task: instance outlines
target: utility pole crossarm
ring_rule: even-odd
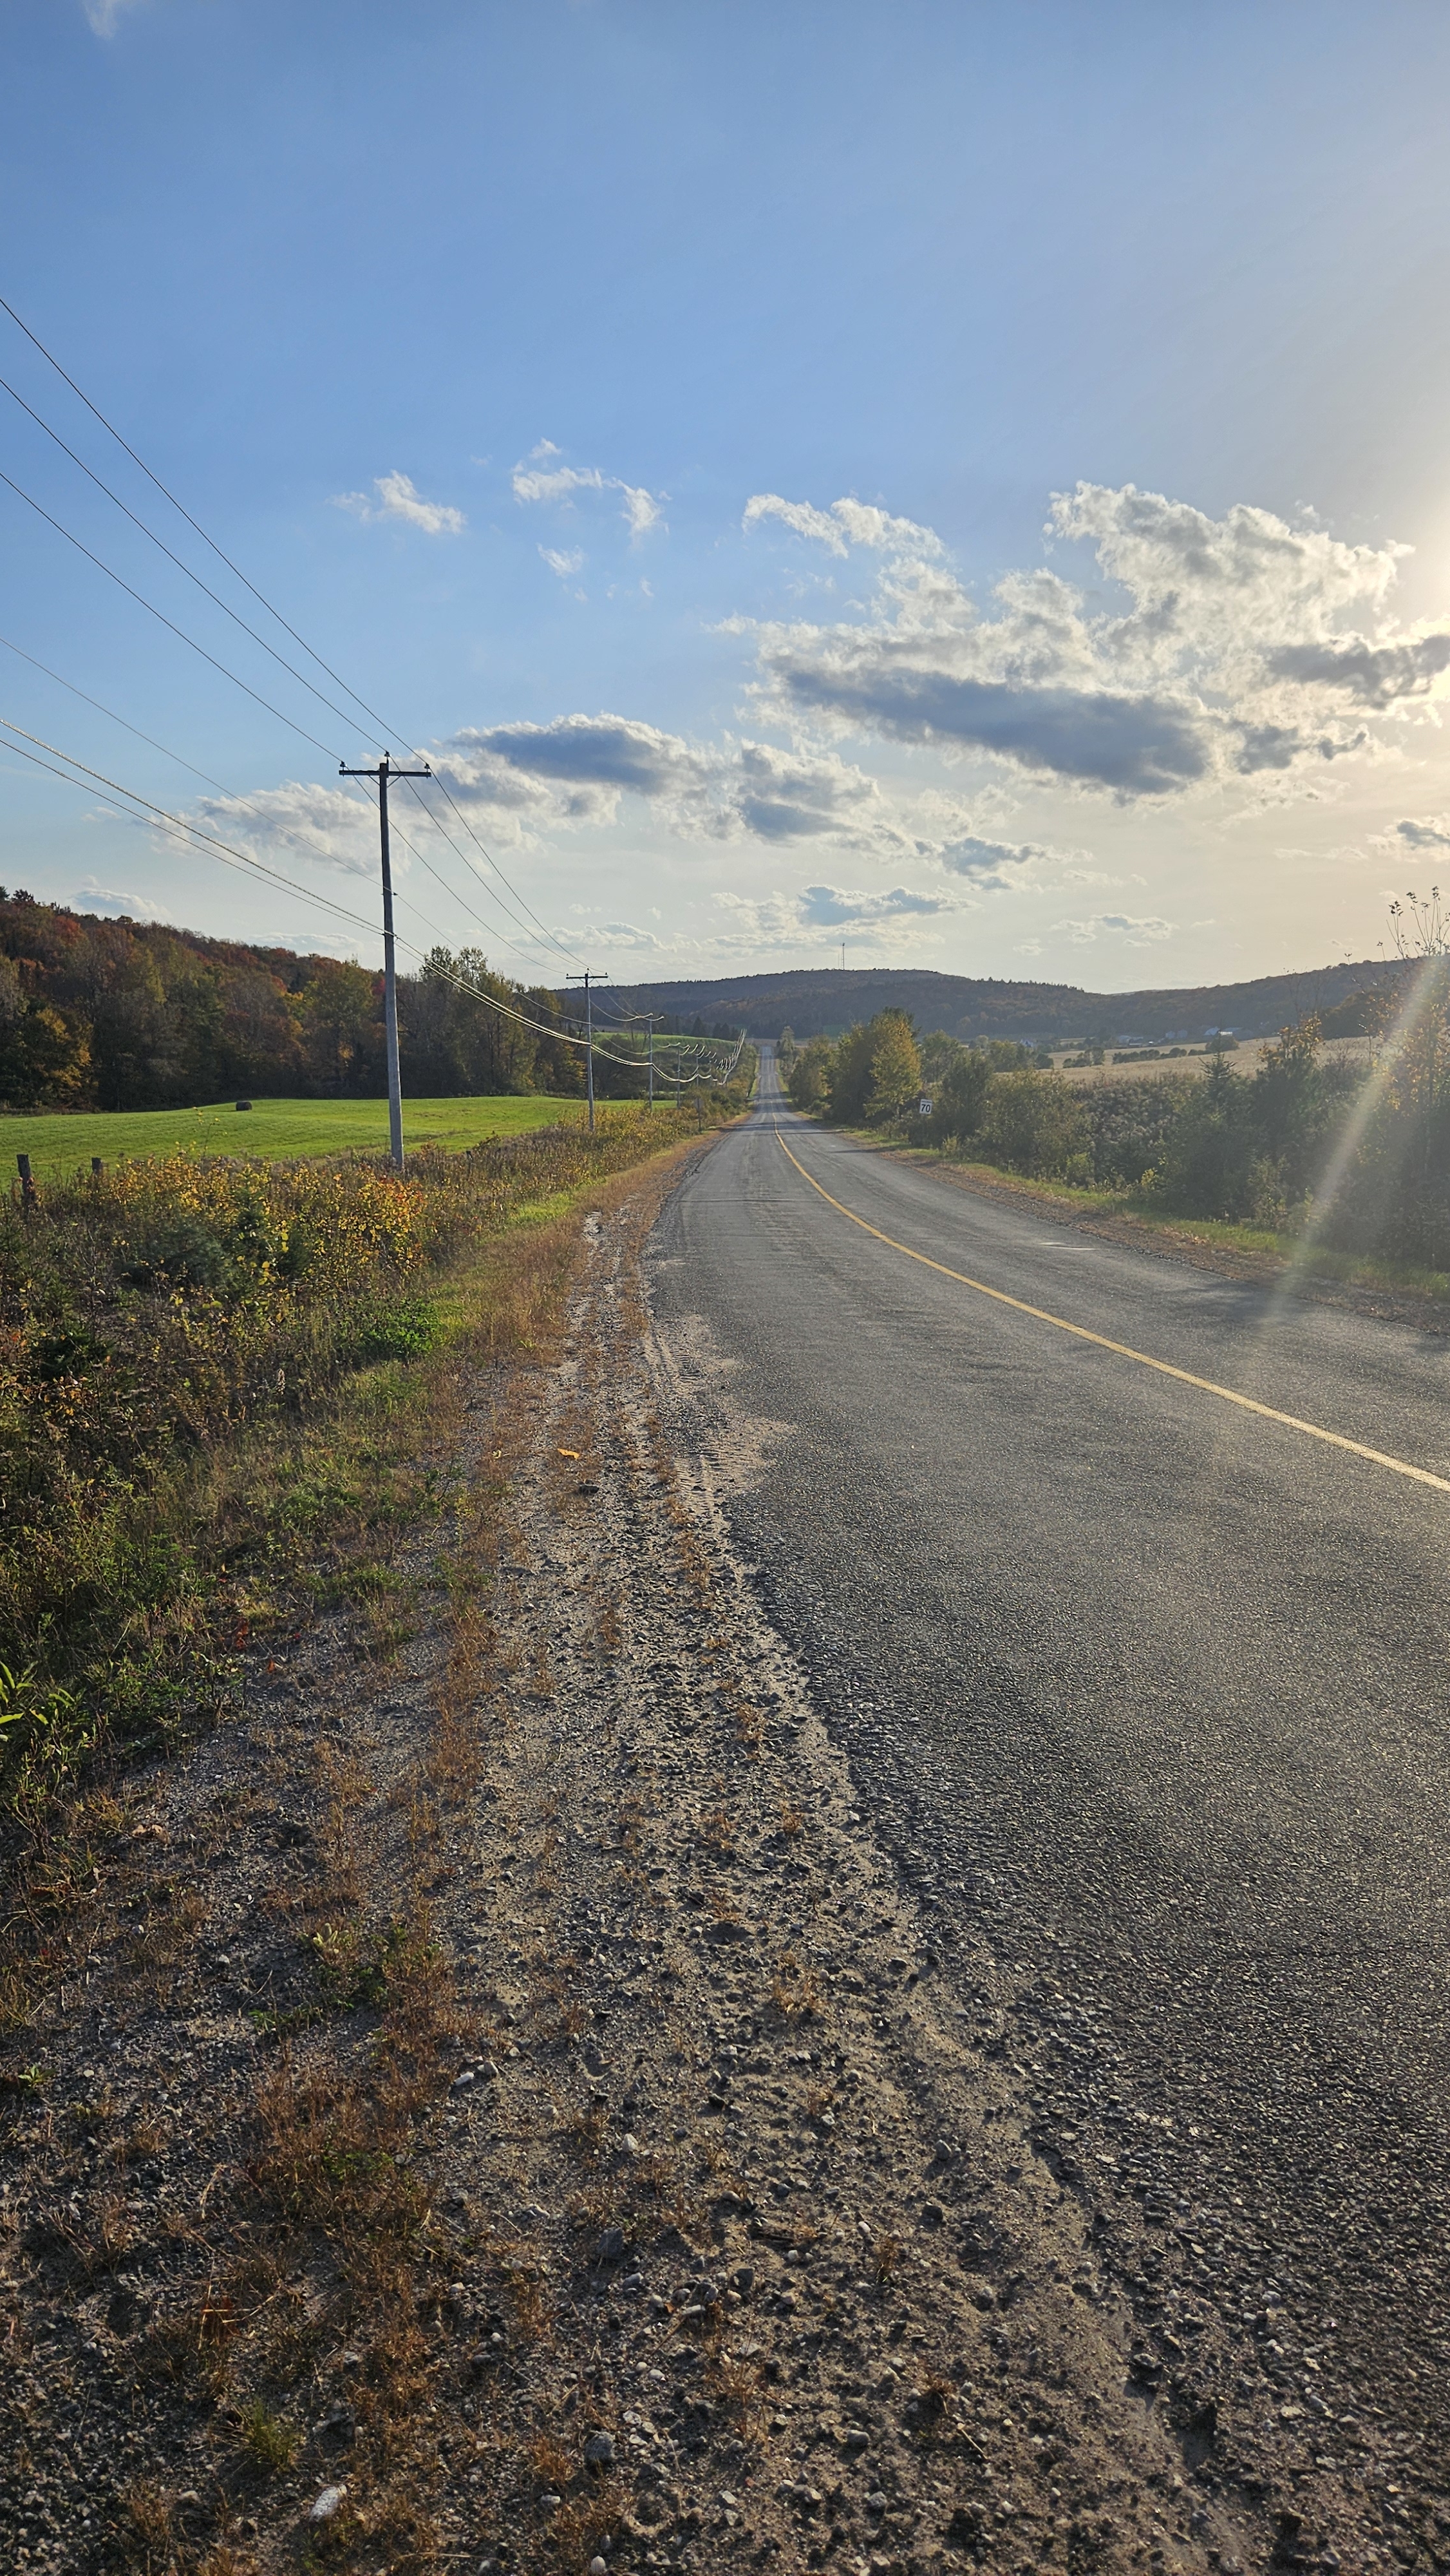
[[[400,1064],[396,999],[395,946],[388,807],[389,777],[432,777],[431,768],[401,769],[393,766],[386,752],[377,764],[355,768],[339,763],[339,775],[376,780],[379,796],[385,992],[384,998],[389,1098],[390,1157],[394,1170],[402,1171],[404,1163],[401,1110]]]

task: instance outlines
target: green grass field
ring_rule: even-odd
[[[0,1187],[7,1187],[16,1172],[15,1156],[28,1152],[37,1180],[71,1177],[99,1154],[108,1164],[128,1157],[162,1157],[180,1150],[215,1155],[246,1154],[278,1159],[356,1151],[385,1152],[389,1141],[387,1100],[257,1100],[251,1112],[239,1113],[231,1101],[198,1109],[22,1115],[0,1118]],[[404,1101],[404,1149],[431,1141],[455,1148],[581,1117],[584,1105],[577,1100],[511,1096]]]

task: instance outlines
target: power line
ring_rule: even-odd
[[[321,691],[262,636],[204,581],[121,499],[2,376],[0,386],[54,443],[173,565],[283,669],[321,703],[351,726],[355,719]]]
[[[136,465],[139,469],[200,538],[209,549],[243,585],[246,589],[310,659],[376,724],[381,727],[384,740],[390,735],[399,740],[403,739],[402,733],[388,726],[385,719],[320,655],[245,574],[215,541],[125,438],[122,434],[70,375],[60,362],[3,297],[0,297],[0,309],[5,312],[94,417]],[[340,708],[301,673],[244,619],[173,551],[93,470],[18,392],[7,380],[0,378],[0,384],[35,423],[97,487],[166,557],[177,568],[206,596],[282,668],[322,704],[345,721],[350,722],[344,709]],[[322,743],[280,710],[274,707],[238,675],[212,655],[193,637],[189,635],[129,584],[107,564],[82,543],[79,539],[8,475],[0,474],[0,479],[34,510],[53,528],[140,605],[144,608],[181,640],[186,643],[223,676],[228,678],[257,704],[313,747],[327,753],[330,758],[340,757],[333,748]],[[447,802],[465,831],[483,856],[496,877],[509,891],[547,942],[565,959],[578,954],[548,928],[516,887],[480,838],[466,814],[461,809],[444,779],[439,777],[436,782]],[[451,896],[489,938],[502,937],[505,945],[513,949],[514,944],[506,935],[495,931],[464,900],[431,865],[405,836],[400,833],[399,837],[414,856],[419,859],[443,890]],[[418,802],[455,853],[477,877],[479,872],[467,858],[467,854],[461,850],[428,807],[422,796],[418,794]],[[206,779],[206,775],[174,753],[165,752],[164,756],[175,759],[194,774]],[[149,737],[140,734],[137,728],[125,726],[140,739],[150,741]],[[218,787],[218,792],[225,794],[229,793],[214,780],[207,779],[206,783]],[[510,914],[520,928],[524,926],[516,914]],[[113,720],[126,725],[126,720],[114,717]],[[76,690],[74,694],[85,697],[86,693]],[[152,747],[164,750],[163,746],[153,743]],[[71,684],[61,681],[60,685],[70,687]],[[100,705],[95,700],[89,700],[92,705]],[[417,910],[417,906],[410,903],[410,909]],[[43,665],[36,663],[35,667],[45,669]],[[526,952],[515,950],[520,956]],[[23,657],[29,660],[34,658],[27,655]],[[136,800],[149,804],[149,800]],[[625,1059],[608,1059],[621,1062]],[[77,762],[74,766],[85,767]],[[104,713],[111,712],[101,708]],[[61,753],[62,758],[69,757]],[[11,647],[17,651],[21,648]],[[426,920],[420,913],[419,917]]]
[[[405,738],[399,729],[389,728],[379,712],[375,709],[354,690],[290,623],[267,597],[249,579],[185,507],[169,488],[124,437],[122,434],[70,375],[60,362],[3,297],[0,297],[0,309],[5,312],[94,417],[147,477],[153,485],[201,539],[218,560],[224,564],[268,613],[299,646],[325,673],[371,720],[382,728],[385,741],[389,736],[400,741]],[[550,945],[564,958],[575,957],[577,963],[577,953],[550,931],[501,867],[482,841],[471,823],[458,805],[444,779],[438,778],[437,782],[445,798],[465,830],[502,884],[506,887]],[[83,466],[83,470],[89,473],[91,469]],[[248,626],[246,632],[255,633]],[[292,666],[285,664],[282,665],[290,670]],[[216,597],[214,593],[207,592],[209,596]],[[38,415],[32,413],[32,417],[39,419]],[[127,506],[123,503],[117,504],[123,508]],[[99,483],[99,477],[91,477]],[[160,545],[162,540],[153,540]],[[68,455],[74,453],[67,448]],[[314,738],[303,736],[310,741]],[[57,439],[57,444],[65,444]],[[235,614],[228,609],[227,614]],[[144,526],[138,519],[137,524]],[[180,560],[172,557],[173,562]],[[41,422],[42,427],[49,426]],[[188,576],[196,580],[195,575]],[[54,431],[48,434],[55,436]],[[263,647],[270,651],[271,647]],[[310,683],[302,683],[310,687]],[[245,687],[245,683],[237,683]],[[334,708],[334,712],[342,712]],[[103,484],[100,488],[107,489]],[[183,565],[182,570],[188,569]],[[170,551],[163,547],[163,551]],[[284,722],[291,721],[284,718]],[[17,394],[16,399],[21,400]],[[224,667],[218,664],[218,668]]]
[[[263,876],[297,900],[322,909],[372,934],[373,923],[311,889],[301,887],[255,858],[151,802],[51,745],[44,745],[69,767],[59,767],[23,746],[40,740],[0,717],[0,728],[24,738],[5,747],[32,765],[72,787],[78,783],[69,771],[77,770],[99,790],[99,799],[131,821],[142,821],[184,844],[198,844],[205,854],[241,873]],[[548,1040],[584,1049],[589,1041],[559,1022],[541,1023],[470,981],[443,968],[413,942],[399,936],[398,944],[419,960],[428,976],[444,983],[477,1004]],[[629,1070],[643,1070],[637,1060],[616,1057],[597,1046],[595,1056]],[[674,1088],[683,1089],[700,1076],[664,1077]],[[727,1080],[744,1046],[743,1034],[724,1073]],[[132,805],[145,808],[141,816],[131,811]]]
[[[129,723],[127,719],[122,718],[113,710],[105,706],[103,702],[98,701],[72,683],[64,679],[62,675],[56,673],[34,656],[24,651],[24,649],[12,643],[9,639],[0,637],[0,643],[26,661],[33,667],[83,701],[91,706],[134,735],[136,739],[143,741],[150,747],[159,751],[165,757],[172,760],[224,796],[234,803],[240,805],[255,805],[255,800],[241,797],[218,781],[208,773],[203,772],[195,765],[154,738],[147,735],[140,729]],[[505,946],[513,947],[514,943],[508,939],[507,934],[498,930],[496,926],[487,922],[458,894],[456,889],[448,885],[447,881],[431,865],[416,848],[414,844],[401,831],[398,836],[409,850],[433,876],[444,892],[460,905],[477,927],[484,931],[491,942],[500,939]],[[292,840],[294,845],[305,850],[306,844],[299,841],[295,835],[287,833],[284,829],[279,832],[278,837]],[[459,856],[466,859],[466,855],[457,849],[457,845],[453,843],[450,836],[444,833],[444,837]],[[429,817],[435,824],[435,828],[442,829],[435,818],[430,813]],[[150,608],[151,604],[142,599],[140,603]],[[70,533],[61,527],[60,532],[67,535]],[[132,592],[131,596],[141,598],[140,594]],[[195,640],[184,636],[183,640],[190,642]],[[226,676],[235,678],[235,674],[225,673]],[[153,609],[152,613],[160,616],[160,612]],[[52,521],[51,524],[59,527],[60,523]],[[173,629],[180,635],[183,630]],[[219,663],[217,669],[225,669]],[[238,681],[238,685],[245,686],[245,684]],[[27,500],[30,496],[22,494]],[[93,562],[100,559],[92,557]],[[103,570],[110,569],[102,565]],[[130,587],[122,583],[123,588]],[[314,739],[311,737],[303,737],[310,740]],[[196,645],[198,651],[203,649]],[[170,622],[163,619],[164,624]],[[37,509],[39,504],[33,504]],[[72,539],[77,544],[80,541]],[[424,812],[428,811],[425,805]],[[265,704],[264,700],[258,702]],[[290,720],[283,718],[284,722]],[[43,516],[49,515],[43,512]],[[81,548],[83,552],[88,550]],[[112,578],[120,578],[113,575]]]
[[[21,737],[9,747],[32,765],[72,786],[78,782],[67,772],[78,771],[84,779],[103,790],[102,800],[132,821],[149,818],[151,824],[166,831],[169,837],[194,843],[226,864],[267,878],[298,901],[322,909],[373,936],[375,924],[313,889],[301,886],[247,852],[239,850],[194,823],[165,809],[53,744],[6,719],[0,717],[0,725],[7,733]],[[565,1026],[538,1022],[512,1009],[465,978],[461,978],[437,966],[436,961],[408,940],[399,942],[423,962],[426,969],[464,994],[543,1036],[558,1038],[562,1042],[585,1047],[588,1041],[571,1033]],[[211,779],[149,736],[144,735],[98,701],[92,699],[4,638],[0,638],[1,643],[102,713],[214,787],[231,802],[245,807],[254,801],[233,796],[221,783]],[[595,1053],[603,1060],[629,1070],[643,1070],[642,1060],[617,1056],[596,1044]],[[434,877],[444,891],[462,900],[410,841],[405,844]],[[442,937],[437,925],[430,922],[410,896],[398,897],[438,937]],[[34,744],[67,765],[62,770],[23,748],[23,744]],[[276,835],[306,852],[307,845],[282,829]],[[690,1040],[682,1041],[697,1050],[720,1041]],[[683,1076],[679,1087],[685,1087],[695,1076]],[[128,808],[141,806],[144,815],[138,816]],[[488,929],[479,916],[471,914],[481,928]],[[128,800],[127,804],[116,803],[117,797]],[[662,1078],[673,1082],[674,1078],[666,1074]]]
[[[577,958],[578,952],[572,949],[544,924],[506,874],[476,832],[450,791],[445,779],[435,767],[430,773],[432,783],[438,787],[455,815],[501,884],[505,886],[543,937],[564,959]],[[410,791],[458,856],[520,930],[527,928],[524,920],[495,894],[487,879],[452,838],[427,803],[420,789],[415,784]]]
[[[138,592],[9,476],[0,470],[0,482],[4,483],[67,541],[149,613],[272,716],[331,759],[338,755],[264,698]]]
[[[452,795],[444,778],[435,772],[436,781],[449,805],[501,881],[523,907],[538,928],[563,957],[578,957],[579,953],[560,940],[540,919],[483,843]]]
[[[519,915],[515,913],[494,894],[487,881],[473,865],[466,852],[461,849],[429,806],[423,792],[413,780],[409,778],[410,793],[423,812],[426,818],[482,886],[499,908],[521,931],[526,927]],[[504,932],[490,930],[488,925],[483,923],[480,916],[472,913],[471,917],[479,921],[479,926],[488,930],[490,938],[497,938],[516,955],[529,961],[529,950],[521,947]],[[408,841],[405,835],[398,831],[398,837],[404,841],[404,846],[412,850],[415,856],[422,857],[412,842]],[[549,961],[545,959],[539,959],[536,952],[533,962],[537,963],[547,972]],[[560,948],[560,954],[565,957],[573,952]],[[436,784],[443,785],[434,771],[432,776]],[[462,897],[454,897],[461,902]]]
[[[230,803],[240,808],[258,811],[258,799],[240,796],[210,775],[202,771],[183,757],[130,723],[115,711],[82,690],[7,638],[0,636],[0,644],[41,672],[48,678],[128,732],[214,789]],[[314,855],[300,835],[284,826],[279,826],[272,817],[263,816],[269,829],[275,837],[298,849],[305,855]],[[458,901],[456,891],[447,884],[403,835],[398,835],[405,840],[405,844],[435,878],[445,892]],[[470,917],[482,928],[487,929],[481,918],[470,911]],[[72,761],[73,766],[82,766],[68,754],[60,753],[59,757]]]
[[[48,678],[169,759],[224,795],[232,793],[223,784],[133,725],[114,711],[95,699],[7,638],[0,635],[0,644],[41,672]]]
[[[4,298],[0,296],[0,306],[65,383],[198,536],[310,658],[369,716],[388,731],[383,719],[316,652],[207,533],[143,459]]]
[[[158,740],[136,727],[103,702],[96,699],[8,638],[0,635],[0,644],[67,691],[148,746],[214,789],[234,805],[258,811],[258,799],[242,797]],[[515,944],[472,910],[406,836],[394,826],[396,835],[410,852],[433,875],[444,891],[457,901],[490,940],[502,939],[504,945],[512,948]],[[280,826],[268,816],[269,827],[277,837],[308,854],[308,845],[298,834]],[[429,814],[436,827],[436,819]],[[521,956],[527,952],[515,951]]]
[[[149,828],[159,829],[184,843],[202,845],[205,853],[242,872],[262,875],[299,901],[321,908],[372,934],[376,925],[315,891],[297,885],[253,856],[202,831],[183,817],[173,815],[117,782],[109,781],[64,751],[56,751],[56,759],[69,764],[69,768],[58,767],[15,742],[5,748],[68,785],[77,785],[69,770],[79,770],[85,779],[99,783],[99,798],[131,821],[146,821]],[[432,959],[413,942],[400,938],[399,943],[424,964],[426,970],[472,999],[498,1011],[545,1036],[582,1047],[583,1042],[561,1027],[532,1021],[474,985],[436,966]],[[14,734],[24,730],[0,717],[0,727]],[[144,815],[131,812],[130,805],[144,807]],[[129,798],[130,806],[117,801]]]
[[[136,590],[100,558],[96,555],[77,537],[10,477],[0,471],[0,482],[4,482],[24,500],[52,527],[59,533],[90,561],[105,573],[130,597],[143,607],[182,641],[186,643],[223,676],[230,680],[259,705],[296,733],[313,747],[328,753],[329,757],[336,756],[331,746],[322,743],[278,709],[274,707],[237,675],[213,656],[195,639],[178,626],[140,592]],[[513,946],[504,933],[496,933],[457,893],[455,889],[449,887],[444,879],[439,876],[437,871],[430,867],[430,871],[446,893],[450,894],[469,915],[472,920],[491,938],[502,937],[505,945]],[[165,746],[156,743],[149,737],[140,734],[138,729],[127,725],[126,729],[138,734],[138,738],[152,742],[152,747],[162,750],[167,757],[177,760],[180,765],[188,769],[211,785],[218,788],[218,792],[228,796],[230,791],[178,755],[167,750]],[[406,835],[399,835],[414,856],[421,857],[412,843],[406,839]],[[34,667],[45,670],[46,666],[38,662],[34,656],[22,655],[22,657],[32,662]],[[465,856],[450,839],[450,844],[461,858]],[[112,716],[112,720],[125,725],[127,720]],[[71,688],[73,684],[60,680],[59,685]],[[84,697],[88,694],[75,689],[74,694]],[[58,679],[59,675],[47,672],[47,676]],[[88,702],[99,707],[101,703],[90,699]],[[99,708],[103,713],[112,714],[110,710]],[[10,647],[20,653],[21,647]],[[249,800],[233,799],[237,802],[244,802]],[[342,710],[332,710],[341,714]],[[430,865],[425,861],[420,862],[425,865]],[[569,954],[561,949],[561,954]],[[207,596],[215,596],[209,592]]]
[[[23,740],[4,747],[73,787],[80,783],[69,772],[79,769],[86,780],[98,782],[100,798],[133,822],[154,818],[155,827],[189,843],[204,845],[225,864],[268,877],[301,902],[310,902],[371,933],[374,925],[313,890],[297,886],[264,863],[158,807],[117,782],[110,781],[61,750],[55,757],[69,766],[61,769],[24,748],[24,742],[38,742],[40,738],[23,734]],[[8,733],[24,733],[9,720],[0,718],[0,726]],[[131,806],[144,806],[144,816],[132,811]],[[119,804],[120,798],[130,799],[130,804]]]
[[[390,827],[391,833],[429,873],[435,881],[485,934],[491,942],[501,938],[504,945],[512,947],[513,943],[487,923],[443,876],[394,821]],[[376,773],[361,773],[364,780],[364,793],[372,794],[365,784],[367,775]],[[396,772],[394,776],[407,777],[410,773]]]
[[[11,720],[0,718],[0,725],[8,732],[51,753],[87,780],[94,781],[143,808],[147,816],[155,816],[178,833],[186,834],[199,844],[230,853],[244,865],[282,885],[299,900],[312,903],[337,914],[373,935],[376,926],[364,917],[355,914],[314,890],[299,885],[246,852],[242,852],[183,816],[175,815],[134,790],[81,762],[77,757],[20,727]],[[401,897],[434,938],[442,940],[443,934],[411,897]],[[284,831],[277,834],[278,838],[293,840],[295,846],[306,849],[306,845]],[[410,943],[406,943],[417,956],[425,954]],[[45,767],[45,762],[35,762],[36,766]],[[74,785],[74,778],[65,782]],[[248,800],[236,799],[239,804]]]
[[[67,772],[74,770],[103,789],[102,801],[114,804],[118,797],[144,809],[144,818],[117,806],[131,821],[152,817],[159,828],[201,846],[208,855],[274,882],[300,901],[309,902],[373,934],[376,925],[325,896],[296,884],[248,853],[176,815],[9,720],[0,717],[0,727],[21,739],[8,748],[73,787],[78,781]],[[402,938],[398,943],[421,961],[429,973],[471,999],[542,1036],[582,1048],[586,1041],[559,1024],[541,1023],[466,980],[438,966],[413,942]],[[68,766],[62,770],[23,747],[26,743],[37,745]],[[420,913],[426,927],[436,930]]]

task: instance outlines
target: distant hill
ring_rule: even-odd
[[[757,1037],[773,1038],[788,1024],[799,1039],[818,1034],[834,1035],[885,1007],[911,1012],[921,1033],[941,1029],[962,1040],[990,1037],[1034,1038],[1058,1044],[1079,1041],[1161,1040],[1172,1033],[1201,1038],[1209,1029],[1227,1029],[1242,1037],[1269,1036],[1313,1010],[1325,1013],[1365,991],[1398,983],[1411,971],[1403,962],[1379,959],[1334,965],[1231,984],[1105,994],[1069,985],[966,977],[919,969],[812,969],[610,987],[611,1002],[629,1011],[654,1011],[687,1028],[698,1019],[707,1030],[744,1025]]]

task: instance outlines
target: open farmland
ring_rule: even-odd
[[[36,1179],[58,1179],[87,1167],[91,1158],[165,1157],[184,1150],[206,1155],[243,1154],[282,1159],[349,1152],[387,1152],[388,1110],[386,1098],[323,1101],[299,1099],[257,1100],[248,1114],[239,1114],[232,1100],[194,1109],[16,1115],[0,1121],[0,1147],[13,1174],[15,1155],[29,1153]],[[432,1142],[456,1149],[581,1117],[582,1101],[535,1095],[405,1100],[403,1110],[405,1148]]]
[[[1168,1074],[1201,1078],[1218,1058],[1207,1048],[1179,1051],[1166,1050],[1123,1054],[1123,1061],[1114,1061],[1115,1051],[1106,1048],[1102,1064],[1085,1066],[1078,1063],[1072,1050],[1053,1051],[1052,1062],[1076,1088],[1140,1079],[1159,1079]],[[1323,1040],[1321,1053],[1327,1062],[1368,1062],[1373,1052],[1373,1041],[1365,1037]],[[1258,1068],[1262,1046],[1269,1040],[1244,1040],[1226,1058],[1234,1071],[1249,1075]]]

